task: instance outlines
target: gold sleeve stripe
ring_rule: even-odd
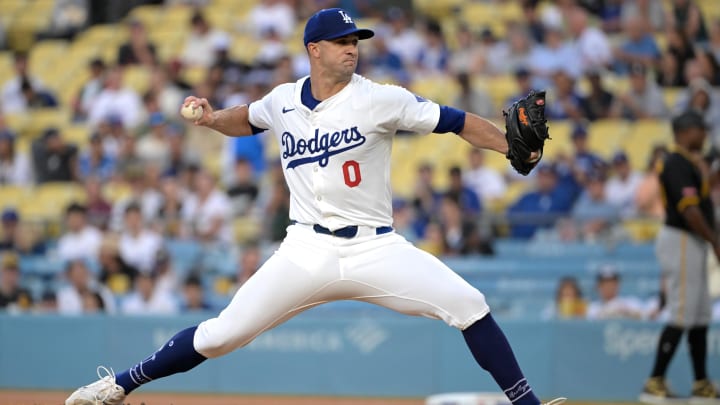
[[[677,207],[678,212],[682,213],[686,207],[700,204],[700,200],[698,196],[688,196],[684,197],[678,202]]]

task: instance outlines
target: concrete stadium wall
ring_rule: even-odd
[[[298,394],[357,396],[398,396],[421,397],[437,393],[463,391],[497,391],[492,379],[474,363],[459,332],[437,321],[405,317],[380,312],[348,314],[312,310],[261,336],[246,348],[219,359],[208,361],[190,372],[154,382],[141,389],[151,391]],[[22,316],[0,315],[0,388],[51,389],[70,389],[94,380],[96,365],[105,365],[119,371],[152,352],[177,331],[205,319],[197,316],[163,318],[149,317],[98,317]],[[543,397],[563,395],[578,400],[634,400],[650,369],[660,324],[646,322],[618,321],[593,323],[581,321],[576,322],[506,321],[500,320],[535,391]],[[672,384],[681,394],[689,390],[691,376],[687,347],[683,344],[671,367]],[[715,325],[709,340],[709,370],[714,379],[720,378],[720,325]]]

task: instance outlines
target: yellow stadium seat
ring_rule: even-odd
[[[515,94],[517,94],[519,90],[517,82],[513,75],[500,75],[496,76],[481,76],[473,80],[473,85],[483,89],[488,92],[492,100],[494,108],[499,111],[505,107],[504,103]]]
[[[627,136],[629,128],[628,123],[622,120],[610,119],[602,120],[594,121],[588,128],[588,144],[591,150],[597,153],[603,157],[608,158],[616,151],[622,147],[621,141]]]
[[[521,197],[524,194],[532,188],[532,183],[527,181],[515,181],[510,183],[509,183],[505,194],[500,198],[492,201],[487,208],[491,213],[501,213],[506,211],[508,207]]]
[[[161,20],[162,14],[167,10],[161,6],[155,5],[141,5],[133,8],[130,12],[128,17],[132,20],[136,20],[140,21],[147,30],[151,30],[151,29],[159,24]]]
[[[260,235],[261,229],[262,229],[261,224],[257,220],[247,217],[239,217],[234,220],[233,224],[234,232],[236,243],[242,243],[257,239]]]
[[[634,242],[643,243],[653,241],[656,237],[661,225],[661,222],[647,219],[639,219],[635,220],[627,220],[622,223],[622,226],[624,230]]]
[[[30,195],[29,188],[21,186],[5,185],[0,186],[0,209],[3,209],[7,207],[14,207],[16,208],[20,206],[28,199]]]
[[[186,27],[190,28],[190,20],[194,10],[190,7],[178,5],[176,6],[165,7],[160,15],[160,23],[165,26],[178,29],[182,29]]]
[[[630,126],[628,134],[623,140],[623,147],[629,157],[631,165],[639,171],[645,167],[653,147],[656,145],[670,145],[672,141],[672,132],[669,122],[664,120],[641,120],[634,123]]]
[[[71,123],[71,115],[69,110],[65,108],[44,108],[29,112],[26,124],[23,129],[23,135],[33,138],[41,134],[46,129],[52,127],[61,128]]]
[[[82,186],[76,183],[62,182],[51,182],[37,185],[34,190],[33,195],[33,199],[36,199],[49,202],[59,206],[62,211],[72,202],[84,202],[86,199],[86,195]]]
[[[207,68],[199,66],[189,67],[185,68],[182,74],[184,80],[188,82],[191,85],[195,85],[200,83],[204,81],[207,75]]]
[[[119,27],[118,24],[98,24],[90,27],[78,35],[75,40],[74,43],[79,46],[85,46],[90,45],[101,46],[110,42],[117,43],[112,39],[119,35],[128,35],[123,33],[126,27]]]
[[[440,20],[451,15],[459,7],[465,2],[462,0],[412,0],[413,9],[421,13],[435,18]]]
[[[461,17],[469,26],[480,27],[492,25],[495,21],[501,21],[501,16],[496,4],[485,2],[467,2],[462,6]]]
[[[9,114],[2,116],[7,126],[11,129],[17,134],[21,134],[26,126],[28,121],[28,115],[24,113],[12,113],[14,114]]]
[[[147,67],[139,65],[132,65],[124,68],[123,77],[123,84],[132,89],[138,94],[144,94],[149,88],[150,84],[151,72]]]
[[[669,88],[662,88],[664,100],[667,107],[671,109],[677,104],[679,96],[683,93],[686,89],[682,87],[673,87]]]
[[[115,181],[103,185],[103,196],[109,200],[109,202],[114,203],[129,197],[132,193],[130,186],[124,182],[120,182]]]
[[[459,90],[458,85],[453,79],[443,75],[444,76],[430,76],[417,79],[410,86],[410,90],[419,96],[427,98],[441,104],[451,104],[457,95]]]
[[[90,131],[87,125],[70,125],[62,128],[62,134],[66,142],[76,145],[80,150],[84,149],[89,143]]]
[[[551,139],[545,143],[543,154],[549,160],[555,159],[559,155],[563,154],[567,155],[572,152],[571,135],[573,127],[572,121],[563,120],[559,121],[551,121],[547,123],[549,134]]]
[[[247,63],[252,63],[255,59],[258,53],[260,45],[258,41],[249,35],[242,35],[234,38],[231,44],[229,51],[230,57],[239,61]]]

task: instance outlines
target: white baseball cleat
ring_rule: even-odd
[[[116,384],[115,375],[113,371],[103,366],[99,366],[97,369],[99,380],[88,385],[80,388],[71,394],[65,402],[65,405],[121,405],[126,396],[123,388]],[[105,376],[103,378],[101,372],[104,371]]]
[[[544,405],[559,405],[564,403],[565,401],[566,403],[567,398],[563,397],[560,397],[543,404]]]

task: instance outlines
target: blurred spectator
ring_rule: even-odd
[[[99,285],[91,275],[84,260],[73,260],[67,263],[65,271],[65,276],[67,284],[58,289],[57,295],[58,313],[65,315],[78,315],[83,313],[83,297],[89,293],[98,293],[102,300],[106,313],[114,313],[116,308],[115,304],[115,300],[109,289],[102,285]]]
[[[589,25],[588,13],[580,7],[574,7],[569,11],[568,18],[568,27],[574,39],[574,44],[577,50],[582,72],[592,69],[607,67],[612,60],[612,51],[609,39],[603,31],[595,27]]]
[[[669,111],[665,103],[662,91],[654,81],[650,81],[647,76],[647,70],[643,65],[635,64],[631,67],[630,78],[630,88],[625,92],[619,95],[616,99],[611,111],[611,116],[631,120],[635,120],[651,118],[662,118],[668,116]]]
[[[641,301],[633,297],[623,297],[619,295],[621,278],[615,267],[611,265],[605,265],[600,269],[596,279],[596,288],[598,299],[591,302],[588,308],[587,314],[587,318],[592,320],[601,319],[609,319],[624,318],[639,319],[643,317],[643,306]]]
[[[679,113],[688,109],[694,109],[702,114],[706,123],[709,127],[710,142],[715,149],[720,150],[720,94],[717,89],[713,88],[704,78],[699,77],[692,80],[689,85],[678,97],[674,111]]]
[[[530,0],[526,1],[520,1],[523,12],[523,21],[527,26],[529,32],[533,42],[539,43],[544,41],[545,27],[538,9],[538,2],[534,0]]]
[[[195,238],[202,243],[219,243],[228,246],[233,242],[232,223],[232,205],[226,194],[217,187],[217,183],[213,175],[205,171],[201,171],[196,175],[193,193],[183,204],[182,213],[185,222],[190,232],[191,237]]]
[[[254,205],[259,193],[259,189],[254,177],[250,162],[244,159],[238,159],[235,164],[235,170],[233,182],[227,188],[227,193],[230,198],[233,209],[233,216],[243,216],[252,213]]]
[[[571,201],[566,194],[558,191],[558,176],[555,165],[544,163],[536,168],[536,189],[522,195],[508,208],[507,216],[510,226],[510,237],[527,239],[532,237],[538,229],[551,227],[561,215],[569,213],[571,205]]]
[[[11,79],[4,83],[0,92],[1,98],[0,106],[1,110],[4,114],[12,114],[26,111],[28,107],[26,103],[26,99],[23,94],[22,86],[23,82],[29,82],[32,88],[40,89],[44,86],[39,79],[30,74],[28,64],[28,55],[24,52],[14,52],[14,63],[15,75]]]
[[[176,293],[180,286],[180,282],[178,279],[178,273],[170,253],[167,248],[163,247],[157,253],[155,257],[152,273],[156,275],[155,291],[163,291],[168,294],[172,295]]]
[[[485,28],[481,34],[480,38],[481,42],[476,41],[473,33],[466,24],[461,24],[457,30],[456,36],[457,46],[451,53],[449,61],[449,69],[451,73],[457,75],[463,73],[469,75],[479,74],[483,71],[485,62],[484,52],[495,44],[495,39],[492,32],[489,28]]]
[[[256,38],[261,38],[263,34],[269,29],[273,30],[284,40],[290,38],[294,33],[296,22],[296,18],[294,9],[287,0],[262,0],[251,9],[245,22],[248,24]]]
[[[663,5],[661,0],[627,0],[622,2],[621,18],[623,22],[631,18],[638,16],[642,17],[647,22],[650,29],[655,32],[660,32],[664,27],[665,12],[663,9]]]
[[[103,299],[99,292],[93,291],[85,291],[82,295],[81,299],[82,301],[82,313],[87,314],[98,314],[106,312],[105,304]]]
[[[181,187],[178,181],[175,177],[167,176],[162,179],[161,192],[162,190],[162,202],[159,208],[157,216],[158,224],[158,230],[163,237],[172,238],[182,238],[183,232],[182,207],[186,192]]]
[[[385,36],[377,35],[370,44],[372,47],[371,53],[360,60],[363,65],[363,74],[381,80],[391,80],[399,84],[404,85],[408,84],[410,80],[409,74],[400,57],[401,56],[389,49]]]
[[[110,225],[110,229],[114,231],[121,231],[123,227],[123,223],[126,209],[130,204],[139,204],[141,208],[142,216],[144,222],[151,223],[155,221],[160,206],[162,202],[162,196],[159,191],[149,186],[142,166],[131,166],[124,175],[130,189],[130,194],[114,202],[111,215]]]
[[[445,196],[454,200],[460,208],[463,215],[469,218],[473,217],[482,211],[482,205],[478,196],[473,189],[466,186],[463,182],[463,173],[459,166],[454,166],[449,169],[448,176],[449,176],[448,187],[446,191]]]
[[[21,90],[26,110],[20,111],[21,112],[25,112],[29,110],[58,107],[58,102],[54,94],[47,90],[33,85],[29,78],[24,77],[21,82]]]
[[[143,135],[137,143],[136,150],[137,155],[140,160],[146,163],[153,163],[158,164],[164,168],[169,165],[168,136],[167,131],[169,124],[162,112],[155,112],[150,114],[148,123],[149,127],[149,132]]]
[[[205,299],[203,286],[200,278],[196,275],[190,275],[184,282],[182,293],[182,301],[181,312],[200,312],[212,310],[212,306]]]
[[[88,0],[55,0],[49,26],[46,30],[38,35],[39,39],[53,38],[66,39],[71,39],[81,30],[86,26],[88,18]]]
[[[424,32],[424,46],[420,51],[418,58],[415,64],[420,73],[429,74],[447,73],[450,54],[442,29],[439,23],[434,21],[429,21],[426,25]]]
[[[443,255],[445,251],[445,240],[441,226],[438,222],[433,221],[433,222],[428,223],[424,230],[423,236],[417,243],[417,247],[437,257],[439,257]]]
[[[710,36],[709,40],[708,49],[713,55],[716,61],[720,61],[720,18],[715,18],[712,22],[710,29]]]
[[[419,165],[411,202],[415,212],[415,229],[417,234],[423,235],[425,226],[434,218],[438,210],[442,194],[436,190],[433,183],[434,171],[434,166],[429,162],[424,162]]]
[[[638,15],[633,17],[628,17],[623,23],[623,33],[625,37],[623,42],[619,46],[614,49],[614,70],[620,74],[627,74],[633,64],[642,64],[648,69],[653,69],[660,59],[661,55],[660,50],[651,31],[650,31],[648,22],[642,16]]]
[[[474,113],[484,117],[492,117],[498,114],[493,106],[491,97],[486,91],[472,85],[471,79],[468,73],[458,73],[455,77],[460,89],[459,93],[451,105],[462,110]]]
[[[395,198],[392,203],[393,211],[392,215],[393,219],[392,225],[396,233],[402,236],[407,240],[412,243],[416,242],[419,236],[417,234],[413,226],[414,218],[414,213],[407,201],[403,199]]]
[[[153,67],[157,64],[156,47],[149,39],[145,28],[142,22],[138,20],[130,20],[129,25],[129,41],[123,44],[119,47],[117,59],[118,65],[125,67],[129,65],[142,65],[149,68]]]
[[[179,306],[174,297],[164,290],[158,290],[155,288],[156,276],[153,272],[148,273],[141,273],[136,277],[133,291],[122,300],[121,307],[122,313],[128,315],[171,315],[179,312]]]
[[[17,210],[11,207],[7,207],[2,211],[0,226],[0,252],[7,251],[13,251],[20,254],[37,255],[41,255],[46,253],[46,243],[33,224],[21,222]]]
[[[531,75],[529,70],[524,67],[521,67],[513,72],[518,92],[514,94],[510,95],[503,105],[503,109],[507,109],[507,107],[511,106],[514,102],[523,98],[529,94],[533,87]]]
[[[122,258],[119,253],[118,246],[118,240],[114,237],[106,237],[102,242],[100,249],[98,258],[99,266],[99,281],[108,288],[111,292],[117,296],[122,296],[130,292],[138,272],[136,268],[127,264]]]
[[[488,73],[496,75],[507,74],[518,71],[518,69],[527,67],[529,63],[529,56],[531,49],[531,39],[529,34],[522,25],[517,25],[510,28],[507,33],[506,37],[495,46],[489,50],[486,57]]]
[[[106,67],[104,61],[99,58],[95,58],[89,64],[89,68],[90,76],[87,81],[83,84],[78,93],[72,101],[73,117],[74,121],[83,121],[87,120],[91,108],[94,102],[103,89],[104,76],[106,71]]]
[[[668,27],[682,29],[691,42],[696,43],[703,43],[708,41],[708,34],[703,16],[700,8],[695,0],[672,0],[672,8],[668,9],[666,16]]]
[[[622,151],[617,151],[612,159],[612,167],[613,175],[607,182],[605,188],[605,194],[608,202],[617,208],[624,219],[635,215],[635,194],[642,180],[642,175],[632,169],[627,154]]]
[[[269,175],[270,183],[268,188],[269,192],[269,198],[265,208],[264,216],[265,220],[264,228],[266,231],[266,238],[273,242],[280,242],[286,235],[286,228],[290,225],[289,214],[289,200],[290,196],[288,188],[286,184],[282,170],[278,162],[272,169]]]
[[[102,181],[99,177],[93,176],[88,176],[84,182],[84,187],[86,199],[87,213],[87,219],[89,224],[103,231],[107,230],[112,209],[111,203],[104,197],[102,187]]]
[[[189,166],[198,164],[200,160],[200,154],[188,145],[187,140],[187,135],[181,126],[173,125],[169,125],[167,132],[167,138],[169,153],[169,159],[165,174],[171,176],[177,176],[185,168]],[[243,137],[244,138],[257,138],[257,136]],[[230,138],[233,139],[240,139],[238,138]]]
[[[588,174],[594,171],[605,169],[605,161],[591,150],[588,139],[588,129],[585,125],[579,124],[574,126],[571,135],[572,144],[574,153],[572,157],[571,178],[566,179],[570,183],[574,182],[579,184],[569,184],[568,186],[574,190],[571,190],[575,193],[581,191],[574,188],[582,186]]]
[[[166,67],[161,66],[153,69],[150,81],[150,87],[149,91],[153,94],[159,111],[170,120],[178,118],[179,112],[179,106],[181,105],[185,95],[184,91],[169,79]]]
[[[581,97],[575,90],[575,79],[563,70],[557,70],[552,75],[554,86],[553,102],[549,102],[546,106],[545,113],[547,118],[559,120],[566,119],[573,119],[575,120],[582,119],[581,102]]]
[[[239,265],[236,273],[231,281],[231,286],[226,290],[227,295],[234,295],[237,291],[240,288],[258,271],[262,264],[262,256],[259,244],[255,241],[251,241],[243,246],[239,260]]]
[[[602,0],[599,12],[595,13],[601,18],[601,27],[604,32],[610,34],[615,34],[620,32],[622,24],[621,25],[622,17],[622,4],[623,0]]]
[[[118,119],[121,125],[125,128],[134,128],[140,124],[142,109],[142,104],[139,95],[132,89],[123,85],[123,74],[121,68],[115,67],[109,70],[105,78],[103,90],[97,95],[88,112],[88,124],[95,128],[100,122],[111,119]]]
[[[55,182],[68,182],[78,180],[78,170],[77,147],[72,144],[66,144],[59,129],[55,128],[49,128],[44,131],[42,137],[32,143],[34,172],[38,183]]]
[[[586,96],[582,97],[580,101],[580,108],[583,116],[590,121],[609,118],[610,110],[614,100],[614,95],[603,86],[602,79],[600,71],[592,70],[586,73],[586,77],[589,85],[589,91]]]
[[[404,10],[398,7],[392,7],[387,10],[386,19],[389,25],[389,36],[387,40],[387,45],[390,51],[400,56],[404,66],[409,67],[413,66],[417,63],[421,51],[425,45],[423,37],[417,31],[410,23],[409,18]]]
[[[27,154],[17,150],[16,139],[15,135],[10,129],[5,126],[4,117],[0,113],[0,185],[30,186],[34,182],[32,169]]]
[[[255,57],[255,64],[261,66],[272,69],[276,66],[282,58],[286,56],[289,52],[285,43],[279,33],[274,28],[268,28],[262,34],[260,38],[260,47]],[[224,76],[224,69],[220,67],[221,71]]]
[[[659,182],[657,169],[664,159],[668,152],[665,145],[654,147],[647,164],[645,171],[636,191],[635,198],[636,211],[638,216],[647,218],[662,219],[665,214]]]
[[[466,255],[473,254],[492,255],[494,252],[491,241],[486,235],[482,235],[476,223],[468,216],[464,215],[461,207],[457,200],[451,195],[447,195],[442,198],[439,212],[440,224],[444,238],[444,255]]]
[[[0,310],[15,311],[23,311],[28,310],[32,307],[33,301],[31,293],[26,289],[21,287],[20,280],[19,257],[14,253],[4,253],[0,262]]]
[[[588,303],[583,296],[582,290],[576,278],[572,276],[564,276],[559,281],[555,293],[555,299],[551,308],[545,310],[544,317],[548,319],[570,319],[585,318]]]
[[[36,304],[35,309],[36,312],[48,314],[53,314],[58,312],[57,296],[54,290],[45,290],[41,295],[39,302]]]
[[[678,65],[679,61],[675,57],[671,51],[664,51],[661,55],[656,74],[656,81],[660,87],[679,87],[684,85],[685,81],[684,76],[684,72],[681,66]]]
[[[215,48],[217,43],[223,41],[227,40],[227,34],[221,31],[212,28],[201,12],[197,11],[191,16],[191,31],[187,38],[181,54],[181,60],[183,64],[188,67],[211,67],[215,62]]]
[[[697,50],[695,59],[697,62],[704,78],[713,86],[720,86],[720,65],[712,53],[707,50]]]
[[[79,178],[84,179],[91,177],[96,177],[102,181],[108,181],[114,176],[116,167],[115,159],[107,154],[100,135],[95,132],[90,138],[89,143],[86,150],[82,151],[78,160],[78,164]]]
[[[87,220],[87,210],[86,206],[75,203],[71,203],[66,210],[65,220],[66,232],[58,239],[57,253],[59,258],[64,261],[83,260],[96,260],[102,241],[102,233],[95,227],[89,224]]]
[[[591,242],[607,234],[618,221],[620,214],[620,208],[612,204],[608,199],[605,192],[606,188],[606,177],[604,173],[600,171],[593,171],[588,176],[584,191],[574,205],[572,211],[572,217],[576,223],[584,240]]]
[[[498,171],[490,167],[485,164],[486,155],[488,151],[476,148],[472,148],[469,153],[469,168],[463,172],[463,180],[466,186],[474,191],[484,204],[502,197],[505,193],[507,189],[506,181]]]
[[[533,45],[528,60],[528,67],[533,75],[533,87],[537,89],[545,89],[552,86],[554,74],[562,69],[571,79],[576,79],[580,76],[581,70],[579,55],[573,45],[566,41],[562,29],[558,27],[547,27],[545,34],[545,42]]]
[[[264,138],[258,135],[254,136],[236,137],[226,139],[226,151],[229,158],[230,165],[228,166],[228,170],[232,170],[235,162],[239,159],[245,159],[251,162],[254,173],[259,176],[263,174],[266,170]]]
[[[667,48],[667,52],[673,55],[679,70],[682,74],[681,78],[685,81],[680,85],[686,85],[688,82],[685,74],[686,64],[691,60],[695,58],[695,51],[693,45],[681,27],[669,28],[666,33]]]
[[[119,245],[119,252],[121,257],[125,263],[138,269],[140,272],[147,273],[151,271],[158,251],[161,249],[163,242],[161,236],[149,229],[144,224],[140,205],[136,203],[131,203],[125,209],[123,230],[120,236]]]

